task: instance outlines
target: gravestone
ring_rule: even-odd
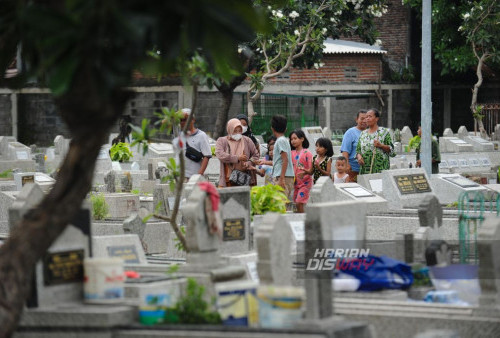
[[[119,258],[123,259],[125,264],[147,264],[147,260],[139,237],[135,234],[123,234],[125,235],[102,236],[93,236],[92,242],[93,244],[93,257],[100,257]]]
[[[160,181],[163,182],[163,179],[169,174],[169,170],[164,166],[161,164],[159,164],[155,171],[155,178]]]
[[[463,139],[468,136],[469,136],[469,134],[465,126],[460,126],[457,132],[457,136],[462,139]]]
[[[145,180],[141,180],[140,185],[141,183],[140,190],[143,193],[153,194],[156,183],[156,181],[155,174],[153,170],[153,165],[152,163],[148,163],[148,178]]]
[[[451,128],[446,128],[443,133],[443,137],[453,137],[454,135],[454,134]]]
[[[134,234],[138,235],[140,241],[142,242],[144,237],[145,228],[146,224],[143,222],[143,218],[142,215],[144,215],[143,208],[141,208],[139,212],[140,213],[134,213],[124,220],[123,227],[124,233],[127,234]],[[147,209],[146,211],[146,216],[147,214]]]
[[[133,179],[129,172],[124,172],[123,174],[119,175],[120,179],[120,182],[121,192],[130,193],[132,189],[133,183]]]
[[[401,154],[403,151],[403,147],[401,142],[394,142],[394,152],[397,154]]]
[[[91,254],[92,250],[90,242],[90,210],[82,209],[77,214],[74,220],[68,225],[57,239],[51,245],[44,256],[36,265],[33,277],[33,286],[26,303],[27,307],[38,307],[42,308],[65,303],[81,302],[83,291],[83,260]],[[30,184],[23,187],[16,201],[9,210],[9,222],[11,226],[11,231],[16,231],[12,228],[17,226],[18,222],[25,213],[36,206],[44,196],[41,190],[37,185]]]
[[[479,136],[467,136],[463,139],[467,142],[472,145],[475,151],[486,152],[490,151],[494,151],[494,145],[491,141],[486,140]]]
[[[153,196],[153,205],[155,209],[154,213],[166,217],[170,217],[171,213],[171,209],[175,206],[170,204],[170,188],[169,184],[157,184],[154,189]]]
[[[268,213],[264,216],[263,223],[256,226],[254,235],[255,245],[258,257],[257,268],[259,280],[261,284],[270,284],[276,286],[284,286],[291,285],[292,279],[292,267],[291,244],[290,238],[293,236],[291,229],[283,215],[275,213]]]
[[[220,197],[220,209],[222,220],[222,242],[219,249],[221,254],[243,253],[250,250],[250,186],[243,186],[241,187],[231,187],[218,190]]]
[[[105,191],[109,193],[114,193],[116,192],[116,188],[115,184],[116,174],[114,170],[110,170],[105,174],[104,179],[105,187]]]
[[[68,152],[71,140],[65,138],[61,135],[57,135],[54,140],[55,152],[55,154],[60,156],[61,158],[66,156],[67,151]]]
[[[418,212],[420,227],[414,235],[414,255],[415,260],[421,262],[425,261],[425,251],[433,240],[443,240],[442,227],[442,221],[443,213],[441,205],[439,201],[435,195],[428,195],[419,203]]]
[[[388,203],[385,199],[356,183],[342,183],[340,184],[334,184],[334,187],[337,191],[334,198],[334,201],[344,201],[348,200],[363,201],[367,203],[367,208],[368,212],[381,212],[388,209]]]
[[[401,143],[404,145],[408,145],[412,137],[413,139],[413,135],[411,130],[408,126],[404,126],[402,130],[401,131]]]
[[[0,153],[5,159],[8,155],[8,146],[10,142],[15,142],[17,141],[15,137],[13,136],[0,136]]]
[[[7,149],[8,155],[7,153],[7,158],[11,160],[31,160],[31,149],[21,143],[17,142],[9,142],[8,145]]]
[[[462,139],[457,137],[440,137],[439,140],[440,152],[443,153],[449,152],[453,153],[466,152],[470,152],[474,151],[474,147],[473,146]]]
[[[498,141],[500,141],[500,124],[496,124],[494,130],[494,136],[493,140]]]
[[[195,174],[190,177],[188,181],[184,186],[183,194],[183,198],[189,198],[190,195],[194,188],[198,186],[196,185],[200,182],[206,181],[206,179],[203,175]]]
[[[42,153],[38,153],[34,155],[34,159],[36,164],[36,171],[39,172],[45,173],[46,172],[45,165],[45,155]]]
[[[334,186],[333,182],[330,178],[326,176],[321,176],[313,186],[311,190],[309,202],[312,203],[317,203],[333,201],[335,200],[335,196],[337,192]]]
[[[150,157],[157,158],[161,158],[165,159],[167,157],[173,157],[174,155],[174,150],[172,145],[167,143],[151,143],[150,145],[149,143],[148,153]]]
[[[465,191],[476,192],[480,192],[486,195],[490,190],[483,186],[458,174],[438,174],[436,175],[432,175],[431,179],[431,183],[434,192],[442,204],[450,204],[456,202],[461,193]]]
[[[405,233],[397,233],[395,237],[396,245],[396,256],[392,258],[397,259],[406,263],[414,263],[414,235],[410,233],[411,234]]]
[[[107,145],[103,145],[100,150],[100,151],[96,160],[95,171],[96,172],[106,172],[112,169],[113,167],[109,152],[111,148]]]
[[[315,265],[310,263],[323,261],[331,258],[331,254],[326,250],[332,250],[355,248],[364,248],[364,242],[366,230],[366,202],[346,201],[348,202],[332,202],[312,204],[306,208],[306,226],[305,256],[306,268],[304,273],[306,292],[306,319],[323,319],[333,315],[332,296],[332,281],[333,267]]]
[[[423,168],[416,168],[412,169],[404,169],[384,171],[383,173],[383,191],[384,197],[388,202],[391,209],[413,208],[421,203],[426,196],[433,192],[426,173]]]
[[[32,184],[36,183],[35,180],[35,173],[33,172],[29,172],[25,173],[14,173],[13,175],[17,190],[20,191],[25,184],[32,183]]]
[[[481,295],[479,299],[479,304],[481,308],[488,309],[493,309],[500,310],[500,245],[497,244],[500,242],[500,222],[498,218],[494,216],[487,216],[478,231],[477,244],[478,242],[479,268],[478,275],[481,291]]]
[[[330,128],[328,127],[324,127],[322,131],[324,136],[325,137],[330,140],[332,139],[332,132]]]
[[[324,137],[326,137],[325,136],[321,127],[322,126],[315,126],[311,127],[303,127],[301,128],[309,142],[309,146],[308,150],[314,155],[316,154],[315,148],[315,144],[318,139]]]
[[[140,206],[139,196],[134,194],[128,193],[105,193],[104,197],[109,207],[109,217],[116,219],[124,219],[128,217],[135,212],[137,212]]]
[[[374,174],[370,174],[358,175],[357,179],[357,183],[367,189],[373,192],[383,196],[383,174],[381,173],[378,173]]]
[[[9,227],[11,228],[17,225],[17,224],[25,213],[30,209],[35,208],[43,199],[45,195],[39,185],[34,183],[30,183],[23,186],[21,190],[17,195],[16,198],[8,212],[9,214]]]

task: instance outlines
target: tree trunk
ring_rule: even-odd
[[[226,135],[226,124],[228,120],[230,107],[233,99],[233,89],[227,87],[223,89],[219,89],[223,99],[222,102],[222,106],[217,115],[215,127],[214,139],[216,140],[220,137]]]
[[[110,129],[121,114],[129,97],[128,93],[117,91],[104,98],[98,87],[92,84],[83,70],[74,81],[73,91],[56,100],[61,116],[71,132],[72,138],[69,150],[59,171],[55,184],[36,209],[29,211],[13,229],[8,239],[0,248],[0,337],[9,337],[15,331],[28,295],[35,266],[51,245],[63,231],[69,222],[74,218],[91,187],[95,163],[101,147],[106,141]]]
[[[233,99],[234,89],[240,85],[246,78],[246,74],[244,73],[233,78],[229,84],[223,82],[220,85],[216,86],[219,91],[223,97],[223,100],[221,109],[218,113],[215,127],[214,140],[226,134],[226,124],[228,120],[230,107]],[[245,62],[245,67],[248,70],[250,60],[248,58]]]
[[[254,111],[254,107],[250,92],[249,94],[248,92],[247,95],[247,114],[249,122],[249,125],[251,125],[253,120],[253,117],[257,115],[258,114]]]
[[[483,65],[488,56],[487,54],[483,54],[479,59],[478,57],[478,62],[476,70],[476,74],[478,81],[474,84],[472,99],[470,108],[473,115],[474,116],[476,110],[478,93],[483,81],[482,70]],[[475,118],[475,126],[477,123],[481,135],[484,135],[486,132],[483,124],[482,119]],[[476,127],[475,129],[475,134],[476,132]]]

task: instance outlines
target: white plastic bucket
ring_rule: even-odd
[[[90,303],[114,303],[122,301],[124,297],[124,282],[125,278],[123,264],[123,260],[119,258],[89,258],[84,260],[84,301]]]

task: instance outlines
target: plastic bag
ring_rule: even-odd
[[[410,287],[413,282],[413,275],[410,266],[397,260],[384,256],[378,257],[371,254],[366,257],[352,258],[341,259],[337,266],[341,273],[350,275],[358,279],[360,283],[358,291],[373,291],[385,289],[406,289]]]

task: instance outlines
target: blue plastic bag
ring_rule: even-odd
[[[413,282],[413,275],[410,266],[397,260],[384,256],[378,257],[371,254],[366,257],[354,258],[340,258],[336,266],[338,272],[350,275],[358,279],[360,283],[358,291],[373,291],[385,289],[406,289],[410,287]]]

